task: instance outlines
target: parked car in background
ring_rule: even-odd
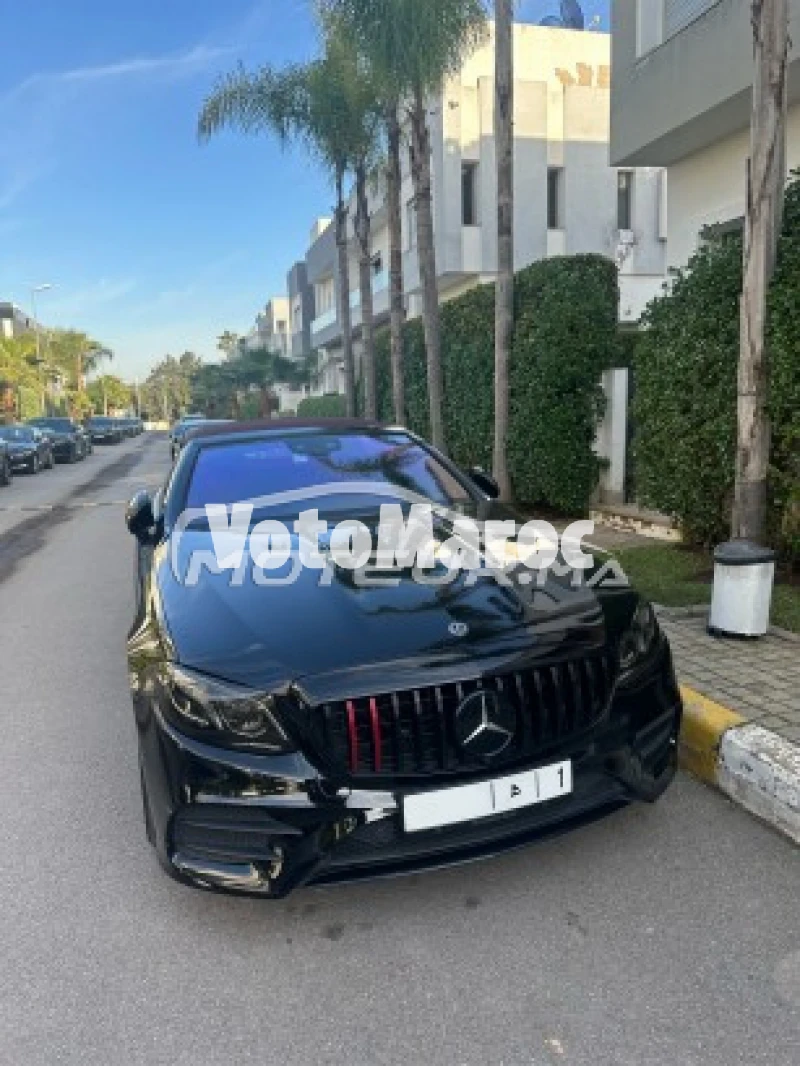
[[[119,420],[124,426],[127,435],[131,437],[136,437],[140,435],[144,432],[144,427],[140,418],[124,418]]]
[[[132,419],[120,417],[115,417],[113,420],[119,429],[124,439],[131,438],[136,435],[136,430]]]
[[[97,416],[89,419],[85,424],[86,428],[90,434],[93,443],[102,445],[117,444],[123,442],[124,436],[116,420],[108,417]]]
[[[173,462],[176,461],[182,450],[193,432],[207,428],[229,424],[228,420],[198,419],[193,418],[182,423],[173,430],[171,442],[171,455]]]
[[[4,440],[0,440],[0,487],[4,487],[9,485],[13,479],[13,471],[7,444]]]
[[[13,472],[22,471],[35,474],[44,469],[52,469],[55,464],[53,449],[50,439],[39,429],[28,425],[11,425],[9,426],[0,426],[0,438],[6,442],[11,465]]]
[[[85,455],[88,456],[94,453],[94,447],[91,434],[82,423],[76,423],[77,428],[81,436],[84,443]]]
[[[55,460],[58,462],[73,463],[84,459],[91,449],[91,442],[81,425],[66,417],[41,417],[29,420],[27,424],[38,429],[50,439]]]
[[[207,421],[206,416],[201,414],[190,414],[184,416],[174,424],[170,432],[170,444],[174,441],[176,434],[183,431],[184,427],[193,423],[197,425]]]

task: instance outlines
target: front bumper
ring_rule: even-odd
[[[66,440],[61,441],[55,441],[53,444],[53,454],[56,461],[61,462],[70,460],[78,451],[79,447],[77,443]]]
[[[30,469],[35,460],[35,452],[29,453],[19,453],[9,454],[9,459],[12,471],[24,471]]]
[[[403,874],[466,862],[504,852],[601,817],[635,800],[655,802],[669,786],[677,769],[677,740],[683,710],[666,641],[651,668],[632,688],[617,687],[608,716],[590,735],[542,754],[530,768],[570,759],[573,764],[574,790],[569,796],[514,812],[420,833],[404,832],[402,806],[404,792],[420,791],[419,786],[375,791],[338,788],[324,778],[302,755],[268,757],[217,749],[181,735],[156,712],[137,713],[146,822],[161,863],[174,878],[199,886],[278,898],[305,884],[320,884]],[[470,781],[502,777],[507,771],[489,770]],[[441,781],[431,782],[430,788],[446,787]]]

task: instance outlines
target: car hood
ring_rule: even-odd
[[[294,584],[259,588],[249,577],[237,587],[230,572],[214,573],[204,570],[192,588],[178,577],[186,574],[190,554],[199,548],[210,549],[209,534],[183,534],[172,560],[169,544],[161,547],[156,556],[156,593],[159,613],[172,646],[171,655],[181,664],[221,678],[264,689],[277,689],[297,682],[318,701],[339,687],[339,679],[347,676],[347,684],[372,691],[379,677],[386,685],[399,683],[388,675],[406,675],[417,670],[446,669],[479,659],[510,663],[532,656],[552,657],[604,646],[605,621],[598,599],[590,589],[571,587],[569,579],[550,578],[543,589],[509,587],[485,577],[471,584],[464,575],[451,585],[437,588],[416,583],[408,572],[400,574],[398,587],[359,588],[351,574],[334,567],[331,583],[320,586],[321,572],[302,568]]]

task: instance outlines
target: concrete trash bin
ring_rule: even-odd
[[[765,636],[769,628],[771,603],[775,572],[776,552],[746,540],[735,540],[719,546],[714,552],[715,568],[714,587],[709,629],[711,636],[756,638]]]

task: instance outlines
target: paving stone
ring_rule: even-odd
[[[745,717],[796,742],[800,733],[800,644],[772,635],[758,642],[743,642],[717,639],[708,635],[706,617],[671,617],[662,619],[663,629],[670,640],[679,680],[707,697],[736,711]]]

